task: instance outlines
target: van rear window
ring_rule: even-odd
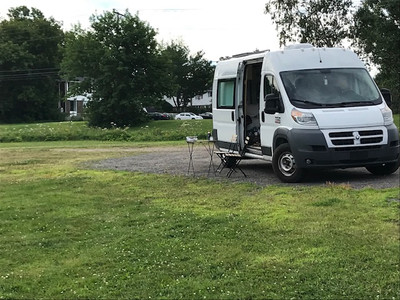
[[[235,82],[234,78],[230,80],[222,80],[218,82],[217,99],[217,107],[220,108],[234,108],[235,83]]]

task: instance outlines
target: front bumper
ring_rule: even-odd
[[[387,144],[370,146],[366,145],[344,147],[330,148],[328,146],[323,133],[318,129],[293,129],[289,131],[289,144],[296,160],[297,166],[301,168],[312,168],[323,167],[336,168],[363,167],[371,165],[384,164],[395,162],[399,159],[400,148],[399,147],[399,135],[397,127],[394,125],[386,126],[388,136],[388,140]]]

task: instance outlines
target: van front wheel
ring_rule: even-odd
[[[295,158],[290,148],[289,144],[285,143],[277,147],[273,154],[272,163],[274,172],[281,181],[289,183],[293,183],[298,182],[302,179],[304,171],[303,169],[297,167],[296,163]]]

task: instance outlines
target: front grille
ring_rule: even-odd
[[[367,136],[378,135],[382,135],[383,133],[383,131],[381,130],[369,130],[367,131],[359,131],[360,136]]]
[[[381,145],[387,143],[387,135],[386,131],[382,128],[372,128],[374,129],[363,130],[365,129],[360,130],[356,129],[336,131],[332,130],[327,131],[323,131],[328,144],[329,148],[346,148],[370,146]]]
[[[364,150],[370,150],[379,149],[382,147],[380,146],[363,146],[361,147],[342,147],[334,149],[334,151],[339,152],[351,151]]]
[[[353,145],[354,143],[353,138],[349,139],[333,139],[331,140],[333,145],[338,146],[349,145]]]
[[[383,137],[373,137],[369,138],[362,138],[360,139],[360,143],[364,145],[367,144],[373,144],[380,143],[382,141]]]
[[[329,135],[331,138],[338,138],[353,137],[353,133],[351,132],[333,132],[329,133]]]

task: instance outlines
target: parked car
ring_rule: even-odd
[[[154,120],[168,120],[170,119],[168,115],[164,113],[154,112],[149,112],[148,114],[149,118],[150,118]]]
[[[163,112],[162,114],[166,115],[170,120],[174,119],[176,114],[175,113]]]
[[[193,113],[187,112],[184,112],[177,114],[175,117],[176,120],[192,120],[190,119],[196,120],[203,119],[202,117],[197,115]]]
[[[206,112],[199,115],[204,119],[212,119],[213,117],[212,113],[210,112]]]

